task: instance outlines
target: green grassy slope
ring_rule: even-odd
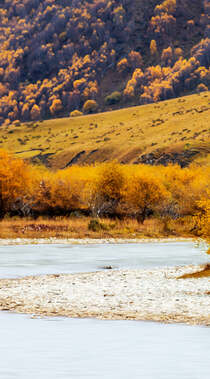
[[[123,163],[131,163],[166,164],[170,162],[177,162],[184,166],[195,160],[206,161],[208,153],[210,153],[209,127],[210,93],[205,92],[198,95],[194,95],[143,106],[132,107],[115,111],[71,118],[61,118],[39,122],[21,124],[15,127],[11,125],[0,129],[0,148],[4,148],[14,153],[18,157],[30,159],[34,162],[41,162],[53,168],[64,168],[72,164],[89,164],[114,159]]]

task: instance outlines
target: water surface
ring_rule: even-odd
[[[116,269],[161,267],[204,263],[208,261],[208,256],[204,254],[202,248],[195,247],[194,242],[171,242],[169,243],[152,243],[126,244],[112,245],[114,244],[98,245],[36,245],[0,246],[0,277],[15,277],[35,274],[60,273],[91,272],[100,270],[107,266],[111,266]]]
[[[158,323],[129,321],[104,321],[92,319],[77,319],[57,318],[33,319],[28,315],[21,315],[4,312],[0,312],[0,379],[7,379],[101,379],[210,379],[210,328],[181,325],[166,325]],[[182,243],[157,243],[118,245],[90,245],[84,246],[54,245],[14,246],[0,247],[0,277],[9,277],[58,272],[71,272],[94,271],[101,269],[106,265],[111,265],[116,268],[142,268],[170,266],[206,262],[209,258],[191,243]]]
[[[87,319],[82,320],[76,319],[30,319],[29,316],[0,313],[0,345],[1,349],[0,378],[5,379],[15,378],[26,379],[70,379],[83,378],[98,379],[102,378],[115,379],[210,379],[210,364],[209,360],[210,346],[210,328],[179,325],[166,325],[148,322],[122,321],[106,321]]]

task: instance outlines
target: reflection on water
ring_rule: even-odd
[[[196,327],[181,325],[166,325],[147,322],[123,321],[105,321],[89,319],[73,319],[59,318],[33,319],[26,315],[11,314],[4,312],[0,312],[0,379],[84,379],[88,378],[125,379],[210,379],[210,328]],[[200,263],[207,261],[207,257],[191,243],[149,243],[132,245],[98,245],[80,246],[56,245],[16,246],[0,247],[0,277],[16,276],[57,272],[77,272],[98,270],[103,266],[110,265],[116,268],[136,268],[179,265],[183,264]]]
[[[36,245],[14,246],[0,246],[0,277],[13,277],[36,274],[55,273],[84,272],[82,271],[90,272],[99,270],[106,266],[111,266],[118,269],[129,268],[144,268],[193,264],[204,263],[209,259],[200,249],[195,247],[193,243],[187,242],[180,242],[178,243],[147,243],[135,244],[113,245]]]

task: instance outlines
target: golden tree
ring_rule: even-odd
[[[40,118],[40,109],[38,105],[36,104],[34,104],[30,112],[31,118],[33,120],[39,120]],[[26,108],[25,109],[26,111]]]
[[[62,109],[62,104],[61,100],[56,98],[57,99],[54,99],[51,106],[50,107],[50,111],[52,115],[55,115],[59,113]]]
[[[13,158],[10,154],[3,150],[0,150],[0,213],[1,217],[5,215],[5,213],[9,212],[15,209],[15,205],[18,201],[21,207],[24,208],[24,204],[27,200],[30,193],[31,185],[31,180],[30,173],[28,167],[24,161],[20,159]]]
[[[96,111],[98,107],[98,105],[96,101],[94,100],[88,100],[84,103],[83,108],[84,113],[92,113],[96,112]]]
[[[103,165],[99,166],[98,171],[98,176],[93,184],[92,191],[92,205],[91,207],[94,214],[97,215],[106,214],[111,215],[115,215],[122,196],[125,179],[122,167],[115,162],[111,162]]]
[[[126,207],[130,212],[136,215],[138,221],[143,223],[146,217],[157,209],[161,201],[163,201],[167,198],[168,194],[165,188],[159,179],[145,173],[138,173],[138,175],[135,175],[129,178],[126,186],[124,192],[123,200]]]

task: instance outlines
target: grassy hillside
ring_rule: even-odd
[[[0,129],[0,146],[16,154],[16,157],[27,158],[37,163],[41,162],[53,168],[64,168],[76,163],[81,164],[87,164],[115,159],[120,162],[127,163],[166,164],[170,162],[177,163],[185,166],[194,160],[198,162],[207,161],[207,156],[210,152],[210,130],[209,125],[210,111],[210,92],[199,94],[142,106],[133,107],[104,113],[77,117],[61,118],[39,122],[30,122],[21,124],[5,126]]]

